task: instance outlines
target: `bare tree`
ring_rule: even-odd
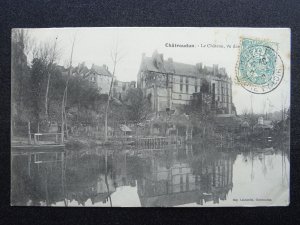
[[[17,29],[12,29],[12,33],[11,36],[12,40],[11,47],[12,49],[11,54],[11,84],[12,84],[11,88],[12,92],[11,93],[12,97],[11,120],[11,134],[13,137],[13,128],[15,124],[14,121],[15,116],[22,118],[26,120],[30,120],[29,112],[25,109],[24,104],[26,100],[26,89],[25,91],[26,85],[26,74],[27,68],[26,70],[28,64],[27,57],[32,48],[34,42],[28,30],[24,29],[20,29],[16,28]]]
[[[249,114],[249,110],[246,108],[245,107],[242,111],[242,115],[245,117],[247,117]]]
[[[32,54],[33,58],[37,58],[41,60],[42,62],[46,67],[47,80],[45,94],[45,103],[44,101],[45,115],[45,116],[48,121],[48,111],[49,111],[48,107],[49,97],[48,99],[49,93],[49,89],[52,71],[53,69],[53,64],[58,60],[59,56],[59,52],[57,49],[57,41],[58,37],[56,37],[54,42],[53,43],[49,42],[41,43],[33,48],[32,50]]]
[[[35,41],[31,36],[28,30],[27,29],[23,29],[15,28],[16,29],[12,29],[12,42],[19,43],[21,44],[24,49],[25,56],[26,55],[27,55],[33,50]]]
[[[108,116],[109,104],[111,99],[112,93],[112,88],[114,80],[116,68],[118,63],[119,63],[122,58],[122,56],[120,56],[120,52],[118,46],[118,42],[117,42],[114,49],[112,50],[111,51],[111,57],[113,64],[112,80],[111,80],[109,92],[108,96],[107,103],[105,110],[105,142],[107,142],[108,138]]]
[[[50,53],[49,62],[47,66],[47,83],[45,97],[45,113],[47,120],[48,118],[48,97],[50,81],[51,76],[52,72],[52,68],[53,64],[57,57],[56,46],[57,41],[57,37],[56,37],[53,48],[52,52]]]
[[[69,66],[68,75],[65,88],[63,95],[62,104],[61,116],[62,116],[61,134],[61,138],[63,143],[64,137],[64,129],[66,123],[66,135],[68,139],[67,119],[66,110],[65,110],[67,102],[67,95],[69,79],[71,75],[72,71],[72,66],[73,56],[74,46],[76,38],[76,35],[74,35],[71,51]]]
[[[26,70],[27,60],[27,56],[32,49],[33,47],[33,40],[29,33],[29,31],[25,29],[12,29],[12,91],[17,94],[13,95],[15,98],[16,103],[18,107],[23,108],[24,101],[24,71]]]

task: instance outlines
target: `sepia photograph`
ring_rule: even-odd
[[[290,202],[290,82],[291,29],[284,28],[134,27],[68,27],[64,28],[15,28],[11,30],[11,181],[10,206],[93,207],[229,207],[288,206]]]

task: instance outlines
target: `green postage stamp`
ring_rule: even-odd
[[[257,94],[264,94],[270,92],[276,88],[280,83],[283,77],[284,73],[284,67],[283,62],[281,58],[277,52],[278,50],[278,45],[277,43],[260,40],[256,40],[247,38],[243,38],[241,41],[241,46],[237,70],[237,77],[239,84],[243,86],[247,91]]]

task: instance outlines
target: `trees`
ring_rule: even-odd
[[[113,64],[113,69],[112,78],[109,91],[106,108],[105,109],[105,142],[107,142],[108,138],[108,116],[109,104],[111,99],[112,93],[112,87],[114,82],[114,78],[117,65],[122,58],[120,55],[119,49],[118,46],[118,42],[115,47],[111,52],[111,57]]]
[[[57,37],[56,37],[54,42],[48,41],[50,42],[41,43],[33,48],[32,53],[34,59],[38,59],[44,64],[45,68],[46,78],[47,76],[44,94],[44,109],[45,119],[49,121],[49,114],[48,116],[49,106],[49,91],[51,79],[51,75],[53,74],[54,66],[55,62],[58,60],[59,56],[59,52],[57,48]]]
[[[251,111],[247,109],[243,109],[242,114],[243,120],[248,122],[248,123],[252,131],[254,127],[257,123],[258,119],[260,116],[259,114],[256,114],[252,112],[252,109]]]
[[[12,97],[11,95],[12,105],[12,123],[16,120],[21,120],[26,121],[28,118],[26,107],[26,103],[28,102],[29,93],[28,91],[29,85],[30,69],[27,64],[27,58],[26,54],[31,47],[31,39],[29,34],[27,30],[21,29],[12,29],[12,37],[11,72],[11,86],[12,92],[11,90]]]
[[[146,117],[150,110],[150,102],[148,99],[148,98],[143,97],[143,94],[141,89],[139,88],[130,88],[128,91],[124,100],[124,103],[127,109],[127,119],[129,120],[138,122],[146,118]]]
[[[44,64],[41,59],[34,58],[32,62],[32,66],[30,75],[30,103],[32,116],[35,121],[38,122],[40,121],[42,110],[42,93],[43,87],[45,82],[46,68]]]
[[[72,71],[72,64],[73,56],[74,46],[76,38],[76,36],[74,36],[71,50],[70,61],[68,73],[68,75],[65,88],[63,95],[62,102],[61,114],[62,122],[61,129],[62,127],[61,136],[62,134],[61,138],[63,142],[64,138],[64,134],[65,124],[66,126],[66,135],[68,139],[67,117],[66,110],[67,99],[68,87],[68,85],[69,79],[71,75]]]
[[[68,84],[68,101],[66,105],[66,113],[74,115],[70,120],[73,124],[77,123],[82,122],[95,125],[96,121],[96,112],[100,113],[99,112],[99,104],[104,104],[104,101],[101,101],[100,96],[96,87],[86,79],[79,76],[70,76]]]
[[[196,129],[194,130],[199,130],[202,134],[202,136],[206,136],[209,134],[208,130],[213,130],[214,122],[214,113],[211,106],[212,104],[212,100],[211,95],[209,91],[209,86],[208,82],[204,79],[202,82],[202,84],[200,93],[195,94],[193,99],[190,103],[190,104],[185,107],[185,112],[188,114],[193,125]]]
[[[54,71],[54,64],[58,56],[58,52],[56,48],[56,41],[53,45],[51,42],[41,43],[38,47],[29,34],[28,30],[22,29],[13,29],[12,34],[12,110],[12,120],[17,120],[25,122],[34,121],[39,123],[42,119],[48,120],[49,104],[50,106],[49,97],[50,89],[50,78]],[[27,61],[27,56],[32,52],[31,68]]]
[[[50,81],[51,76],[52,72],[52,68],[53,64],[57,57],[56,46],[57,36],[53,47],[54,48],[50,48],[50,55],[47,64],[47,83],[45,97],[45,113],[47,120],[48,118],[48,97]]]

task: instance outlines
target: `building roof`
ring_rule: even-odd
[[[205,74],[214,74],[214,69],[215,71],[215,75],[219,76],[221,78],[222,76],[226,78],[227,74],[224,68],[219,68],[219,70],[217,65],[214,65],[214,67],[210,67],[206,66],[202,67],[202,63],[199,63],[195,65],[182,63],[178,62],[174,62],[172,58],[169,58],[166,60],[163,59],[163,54],[159,54],[156,50],[151,57],[149,57],[143,56],[142,65],[141,65],[143,70],[147,70],[157,72],[167,73],[171,73],[179,75],[184,75],[189,76],[198,77]]]
[[[241,125],[243,128],[247,128],[251,126],[249,124],[247,121],[243,121]]]
[[[199,71],[196,68],[196,66],[182,63],[174,62],[173,65],[176,74],[179,74],[192,76],[199,75]]]
[[[79,62],[78,66],[73,69],[73,73],[80,75],[84,77],[88,75],[89,71],[89,70],[85,64],[84,62],[80,63]]]
[[[270,120],[263,120],[263,124],[258,123],[253,127],[256,128],[271,129],[273,129],[274,125],[273,127],[273,122]]]
[[[274,123],[270,120],[263,120],[263,124],[268,126],[272,126],[272,123]]]
[[[109,71],[107,66],[106,65],[100,66],[94,65],[93,63],[91,70],[93,72],[94,72],[99,75],[109,76],[113,76],[112,75]]]
[[[131,132],[132,131],[128,126],[124,125],[120,125],[120,129],[125,132]]]
[[[164,61],[161,67],[157,67],[155,63],[155,60],[151,57],[145,57],[143,63],[144,69],[151,71],[157,72],[168,73],[172,73],[180,75],[196,76],[199,75],[199,72],[197,72],[196,67],[193,65],[186,64],[182,63],[166,61]]]

